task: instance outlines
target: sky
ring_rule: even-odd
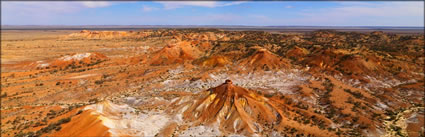
[[[406,2],[384,1],[377,2],[367,1],[348,2],[338,1],[231,1],[150,1],[134,1],[120,2],[100,1],[96,2],[90,1],[27,1],[23,2],[9,1],[7,2],[1,1],[1,17],[2,25],[237,25],[260,26],[409,26],[424,27],[424,1],[412,1]]]

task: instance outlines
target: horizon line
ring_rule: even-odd
[[[424,28],[425,26],[396,26],[384,25],[380,26],[378,25],[372,26],[358,25],[360,26],[350,25],[345,26],[341,25],[316,25],[318,26],[310,25],[268,25],[264,26],[256,25],[11,25],[7,24],[3,25],[4,24],[0,25],[3,27],[4,26],[47,26],[45,27],[52,26],[69,26],[73,27],[86,26],[232,26],[251,27],[420,27]]]

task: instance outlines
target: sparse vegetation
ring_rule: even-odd
[[[230,94],[224,97],[218,94],[203,101],[230,100],[216,105],[239,103],[242,109],[229,107],[229,110],[242,115],[227,115],[224,120],[249,117],[256,123],[250,127],[262,129],[259,136],[316,136],[325,134],[332,136],[363,136],[372,129],[385,127],[383,121],[396,120],[400,111],[411,106],[423,106],[423,35],[375,33],[342,32],[325,30],[295,33],[254,31],[233,31],[213,29],[158,29],[156,30],[142,30],[117,38],[108,36],[114,33],[103,35],[102,31],[90,30],[92,36],[74,33],[75,37],[67,36],[57,40],[57,35],[34,36],[35,32],[42,34],[40,31],[28,32],[33,38],[15,40],[6,35],[6,46],[2,45],[3,50],[17,52],[5,52],[2,58],[16,57],[16,64],[2,66],[2,110],[8,111],[5,118],[9,121],[2,123],[2,136],[41,136],[47,133],[61,133],[61,125],[70,121],[71,118],[50,122],[60,116],[72,111],[71,116],[86,116],[80,106],[98,104],[110,101],[117,104],[126,104],[137,110],[127,115],[153,115],[148,112],[157,110],[176,112],[170,103],[182,97],[187,97],[191,105],[196,98],[205,96],[201,92],[218,86],[223,78],[235,79],[235,85],[252,90],[249,94]],[[206,108],[211,109],[212,105],[201,106],[194,111],[183,115],[185,123],[190,118],[201,121],[200,125],[205,125],[202,121],[213,115],[218,117],[226,111],[206,111],[209,113],[199,114]],[[234,130],[232,120],[223,129],[230,133],[245,133],[244,128],[249,126],[236,126]],[[205,68],[202,64],[216,56],[221,56],[225,65],[212,65]],[[172,133],[180,136],[184,129],[198,127],[189,123],[189,127],[178,125]],[[405,134],[405,129],[395,126],[389,128],[399,136]],[[294,127],[278,124],[284,120],[296,123]],[[31,49],[35,53],[27,54],[26,49]],[[314,133],[304,132],[315,127]],[[38,132],[32,132],[33,128],[41,128]],[[158,55],[158,63],[152,63]],[[283,77],[278,77],[281,73],[288,74]],[[165,50],[174,46],[176,50]],[[22,57],[30,60],[24,63]]]

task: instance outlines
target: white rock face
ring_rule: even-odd
[[[180,136],[220,136],[221,134],[221,132],[219,130],[217,125],[213,126],[200,126],[192,127],[184,131]]]
[[[37,61],[36,64],[37,62],[37,67],[41,67],[42,68],[47,67],[51,64],[47,63],[43,62],[45,61]]]
[[[234,84],[246,88],[253,89],[257,89],[261,91],[278,92],[285,94],[293,94],[291,89],[295,86],[307,81],[311,77],[305,74],[298,70],[291,70],[283,73],[282,71],[276,72],[255,73],[243,74],[237,74],[219,73],[215,73],[209,74],[209,78],[205,80],[198,80],[191,82],[187,80],[186,81],[176,80],[170,78],[166,80],[162,83],[164,87],[170,90],[174,90],[193,91],[197,92],[205,90],[209,88],[215,87],[223,83],[227,79],[231,79]]]
[[[348,84],[354,87],[364,89],[368,91],[371,91],[371,89],[382,88],[389,88],[397,86],[402,84],[415,83],[418,81],[414,79],[412,79],[404,81],[399,80],[392,77],[374,77],[367,75],[367,76],[363,77],[371,82],[367,83],[361,83],[359,80],[355,79],[345,79],[340,76],[333,76],[336,78],[346,84]]]
[[[47,63],[43,63],[45,64],[38,64],[37,67],[43,67],[41,68],[46,67],[47,67],[51,64]]]
[[[71,56],[69,55],[65,56],[60,58],[60,60],[66,61],[73,60],[81,60],[81,59],[89,57],[91,54],[92,53],[79,53],[81,54],[76,54]]]
[[[375,106],[372,107],[376,108],[374,109],[383,110],[390,108],[385,104],[379,101],[378,101]]]
[[[133,108],[126,104],[122,105],[113,104],[112,102],[107,101],[101,103],[90,105],[85,107],[84,110],[92,110],[92,115],[96,115],[101,120],[103,125],[110,129],[107,131],[113,136],[129,135],[132,136],[155,136],[169,123],[175,122],[179,123],[183,123],[182,114],[179,112],[173,116],[169,115],[162,111],[151,111],[139,113],[136,113],[137,110]],[[221,136],[222,134],[218,128],[219,123],[215,123],[211,125],[202,125],[194,127],[191,127],[188,129],[180,132],[180,136]],[[138,100],[134,97],[127,97],[126,100],[130,102]],[[236,136],[241,136],[239,135],[233,135]]]
[[[94,110],[92,113],[95,115],[99,115],[99,119],[102,119],[102,124],[109,128],[109,132],[110,132],[112,136],[128,135],[135,136],[155,136],[160,130],[162,128],[170,121],[170,117],[164,113],[160,112],[150,111],[145,114],[141,113],[142,114],[136,114],[136,109],[132,108],[127,105],[117,105],[110,102],[106,102],[92,105],[90,105],[84,108],[84,110]]]
[[[99,75],[97,74],[82,74],[84,75],[80,75],[72,77],[70,78],[72,79],[80,79],[89,77]]]

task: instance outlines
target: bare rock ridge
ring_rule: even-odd
[[[241,61],[240,66],[248,66],[248,68],[256,70],[271,70],[283,68],[286,68],[290,65],[286,65],[288,64],[287,61],[272,53],[266,49],[262,48],[258,49],[257,49],[255,53],[247,58]]]
[[[146,37],[152,34],[151,32],[143,32],[125,31],[95,31],[83,30],[78,33],[73,33],[67,36],[70,38],[74,38],[93,39],[111,39],[126,38],[130,37],[135,38],[141,38]]]
[[[217,56],[213,56],[206,59],[201,62],[198,63],[196,62],[193,63],[198,64],[204,67],[208,67],[212,68],[217,67],[222,67],[229,64],[233,64],[232,63],[227,57],[223,56],[219,56],[221,55]]]
[[[67,55],[62,56],[58,58],[47,60],[23,62],[18,63],[9,65],[11,67],[12,67],[17,70],[21,70],[40,69],[52,69],[56,68],[61,69],[75,68],[88,67],[99,64],[100,63],[108,60],[110,59],[106,56],[100,53],[96,52],[88,52],[84,53],[75,53]]]
[[[154,65],[174,64],[175,63],[184,63],[185,61],[189,61],[195,59],[200,56],[200,51],[195,48],[185,41],[181,41],[183,42],[179,42],[172,44],[170,44],[166,46],[152,55],[151,64]]]
[[[208,125],[218,123],[220,131],[224,132],[224,134],[235,134],[251,135],[259,132],[264,129],[264,125],[281,122],[282,112],[275,103],[260,95],[254,92],[232,84],[232,80],[226,80],[225,82],[217,87],[209,89],[200,95],[198,99],[180,104],[181,100],[177,100],[174,104],[177,109],[176,110],[187,108],[183,113],[183,118],[185,121],[192,122],[194,126],[203,124]]]
[[[180,127],[192,127],[193,129],[197,129],[197,127],[209,127],[214,130],[219,130],[219,134],[213,134],[216,135],[242,135],[246,136],[265,135],[281,135],[286,133],[287,127],[298,129],[306,134],[321,136],[335,136],[335,134],[326,131],[322,131],[316,126],[301,124],[291,117],[300,117],[300,114],[295,113],[292,111],[302,111],[284,103],[283,96],[279,95],[271,97],[267,97],[259,92],[241,87],[233,84],[232,80],[226,80],[223,84],[196,94],[181,97],[172,102],[167,112],[172,115],[176,115],[182,120],[182,124],[178,126],[177,133],[184,133],[188,130]],[[328,120],[323,119],[324,124],[330,124]],[[182,135],[191,135],[189,134],[179,134]],[[309,115],[317,115],[315,114],[306,114]]]

